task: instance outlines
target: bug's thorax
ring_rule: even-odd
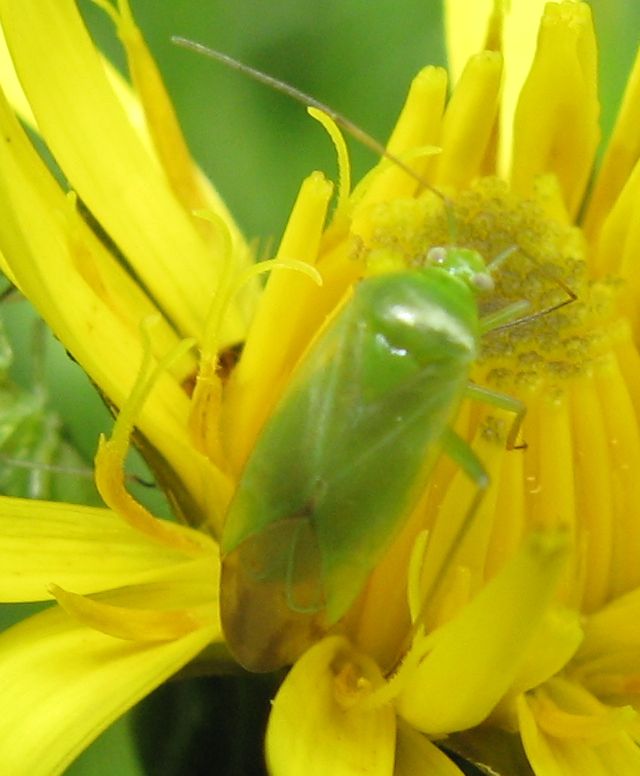
[[[477,307],[473,293],[464,282],[437,267],[427,267],[369,279],[360,285],[355,296],[356,307],[366,309],[371,320],[371,326],[398,348],[430,362],[439,360],[440,350],[446,347],[448,360],[452,363],[473,360],[477,354],[479,334]]]

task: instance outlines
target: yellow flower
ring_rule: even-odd
[[[588,5],[576,2],[547,5],[535,43],[543,3],[516,1],[509,16],[500,2],[448,5],[454,91],[448,103],[445,71],[428,67],[416,77],[388,148],[399,164],[385,157],[351,193],[344,145],[335,127],[323,119],[338,148],[342,177],[335,214],[325,227],[332,186],[316,172],[303,183],[275,260],[281,265],[259,296],[251,282],[250,253],[225,208],[191,161],[166,95],[124,0],[112,14],[125,45],[139,103],[97,55],[70,0],[0,0],[0,19],[22,87],[5,75],[10,103],[40,132],[74,192],[65,195],[34,151],[8,103],[0,101],[0,246],[3,267],[120,414],[113,436],[97,453],[97,481],[110,511],[3,499],[0,509],[4,601],[57,599],[58,605],[0,635],[0,685],[11,714],[0,735],[0,760],[16,774],[56,774],[107,724],[213,641],[220,641],[217,538],[245,462],[307,348],[363,276],[413,264],[433,246],[453,242],[501,259],[492,305],[530,301],[530,320],[489,334],[472,378],[483,386],[520,397],[528,406],[519,446],[507,450],[509,412],[465,402],[455,424],[490,473],[492,485],[469,527],[464,522],[476,490],[449,460],[442,460],[354,607],[333,627],[281,605],[273,594],[239,575],[232,556],[223,559],[225,627],[231,650],[257,669],[294,663],[274,702],[267,735],[267,761],[273,774],[460,773],[432,739],[500,771],[508,760],[539,774],[636,773],[638,639],[633,626],[640,604],[637,470],[640,458],[636,408],[639,374],[634,272],[638,92],[633,78],[595,185],[585,200],[598,140],[595,42]],[[155,519],[125,493],[121,465],[134,425],[135,437],[175,509],[191,528]],[[238,365],[224,369],[225,359],[239,340],[245,343]]]
[[[274,701],[267,737],[267,757],[273,773],[392,772],[410,773],[405,750],[419,746],[423,759],[439,755],[416,730],[499,770],[532,767],[537,774],[636,772],[640,766],[636,744],[638,641],[633,633],[638,595],[638,453],[636,313],[633,209],[638,142],[635,127],[636,86],[633,78],[591,195],[585,197],[599,138],[595,42],[589,7],[583,3],[547,4],[536,36],[543,4],[514,3],[511,17],[497,3],[492,14],[451,8],[451,45],[470,40],[457,29],[462,24],[485,37],[474,44],[480,53],[454,51],[453,62],[466,62],[445,109],[446,81],[442,70],[428,68],[417,76],[388,148],[447,196],[448,205],[386,158],[339,208],[313,259],[324,279],[322,291],[284,288],[301,280],[282,274],[268,285],[232,381],[246,392],[230,402],[234,429],[255,412],[258,429],[274,403],[306,343],[300,332],[313,332],[355,280],[371,272],[380,256],[400,252],[409,266],[431,246],[451,241],[450,224],[456,225],[455,243],[494,257],[515,246],[520,249],[500,266],[494,303],[529,300],[533,314],[528,322],[489,335],[473,376],[476,383],[522,398],[528,410],[521,434],[527,450],[506,450],[509,414],[475,404],[463,406],[456,427],[487,467],[493,484],[460,548],[456,541],[475,487],[445,459],[400,535],[372,576],[361,599],[339,626],[300,657]],[[306,630],[278,610],[253,643],[243,638],[259,620],[247,590],[236,618],[226,622],[227,638],[249,665],[291,660],[305,638],[314,642],[319,621]],[[295,342],[276,335],[278,302],[260,319],[275,286],[280,299],[294,299]],[[254,331],[273,329],[268,367],[250,370]],[[298,235],[297,254],[304,249],[312,203],[298,222],[292,217],[287,235]],[[254,438],[249,430],[246,443],[236,434],[239,462],[249,456]],[[458,551],[443,583],[439,576],[453,546]],[[570,290],[579,300],[536,317],[566,301]],[[426,529],[430,533],[425,550],[415,538]],[[417,615],[428,633],[411,626]]]

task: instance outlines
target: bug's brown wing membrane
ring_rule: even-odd
[[[238,662],[249,671],[268,672],[293,664],[304,651],[325,635],[324,611],[309,613],[292,610],[287,600],[286,589],[278,580],[265,580],[257,585],[242,555],[242,547],[229,554],[223,561],[220,591],[220,610],[225,638]]]
[[[319,576],[315,573],[302,574],[300,569],[291,571],[297,577],[294,589],[282,584],[281,570],[263,564],[263,558],[274,558],[274,553],[265,550],[265,536],[263,532],[256,539],[250,538],[223,558],[220,591],[221,617],[225,638],[238,662],[247,669],[256,672],[269,672],[291,664],[312,644],[323,636],[327,630],[323,606],[322,592],[318,587]],[[295,520],[282,520],[281,529],[288,533],[302,529],[306,536],[305,524],[299,518]],[[281,531],[274,531],[271,539],[286,548],[290,542],[278,536]],[[299,559],[301,568],[306,565]]]

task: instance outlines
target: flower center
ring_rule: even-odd
[[[580,373],[611,343],[606,324],[613,312],[614,281],[593,283],[587,277],[586,242],[580,228],[562,224],[550,218],[539,204],[513,194],[503,180],[489,177],[481,179],[446,203],[430,191],[413,200],[397,200],[376,205],[371,215],[370,234],[366,241],[365,257],[374,270],[380,255],[399,254],[406,267],[421,266],[432,246],[451,245],[478,250],[491,270],[491,261],[498,259],[493,270],[495,289],[477,300],[481,317],[518,302],[526,301],[530,308],[516,321],[488,332],[482,339],[482,352],[473,378],[504,391],[531,387],[543,380],[557,385],[564,379]]]

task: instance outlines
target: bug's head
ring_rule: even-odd
[[[434,246],[429,250],[426,261],[427,265],[440,267],[453,276],[461,279],[476,293],[484,294],[494,290],[494,281],[484,260],[478,251],[471,249],[459,247]]]

